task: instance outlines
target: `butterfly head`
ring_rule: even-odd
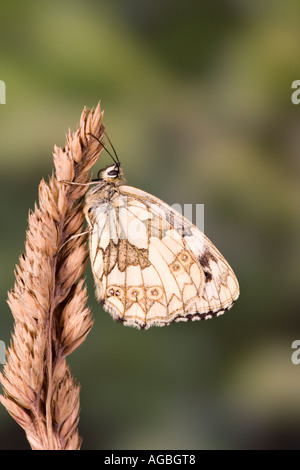
[[[98,174],[98,178],[103,181],[105,181],[111,183],[122,180],[123,174],[122,170],[119,164],[117,163],[113,165],[112,165],[100,170]]]

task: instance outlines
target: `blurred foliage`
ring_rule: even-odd
[[[299,448],[300,425],[300,368],[291,363],[292,341],[300,338],[299,289],[300,109],[291,102],[291,83],[300,77],[298,44],[300,39],[299,19],[300,5],[297,0],[282,1],[234,0],[200,2],[175,0],[82,1],[78,0],[10,2],[3,0],[1,4],[0,79],[6,82],[6,105],[0,105],[1,285],[0,338],[8,344],[13,326],[12,317],[6,303],[6,292],[12,287],[14,266],[24,246],[28,210],[34,207],[39,180],[52,172],[51,154],[54,144],[64,146],[64,135],[68,128],[75,129],[84,105],[91,107],[101,100],[108,133],[118,151],[128,183],[150,192],[170,203],[205,203],[205,231],[234,268],[240,282],[241,296],[231,312],[215,320],[203,323],[181,324],[139,332],[115,323],[94,300],[93,282],[89,267],[87,273],[91,306],[95,317],[95,325],[85,344],[69,358],[72,371],[82,385],[80,431],[85,449],[108,449]],[[29,448],[23,432],[1,406],[0,413],[0,449]]]

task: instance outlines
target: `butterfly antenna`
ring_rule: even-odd
[[[114,149],[113,149],[116,156],[116,158],[114,157],[104,145],[95,135],[91,133],[87,133],[86,135],[90,135],[98,141],[103,148],[110,156],[116,165],[120,166],[120,163],[118,158]],[[106,136],[106,133],[105,134]]]
[[[120,167],[120,162],[116,151],[109,137],[106,132],[105,130],[104,133],[108,140],[113,151],[118,164]]]

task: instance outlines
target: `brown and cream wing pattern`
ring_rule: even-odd
[[[239,286],[233,271],[220,253],[202,232],[180,214],[161,200],[139,189],[122,185],[109,201],[98,205],[94,211],[93,218],[88,220],[91,228],[90,239],[90,255],[98,299],[110,313],[114,319],[122,322],[126,325],[144,329],[154,326],[163,326],[175,321],[201,320],[222,314],[230,308],[239,295]]]

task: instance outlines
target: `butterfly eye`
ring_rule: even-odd
[[[113,169],[115,170],[110,170],[107,174],[108,176],[113,177],[117,177],[119,174],[119,169]]]

